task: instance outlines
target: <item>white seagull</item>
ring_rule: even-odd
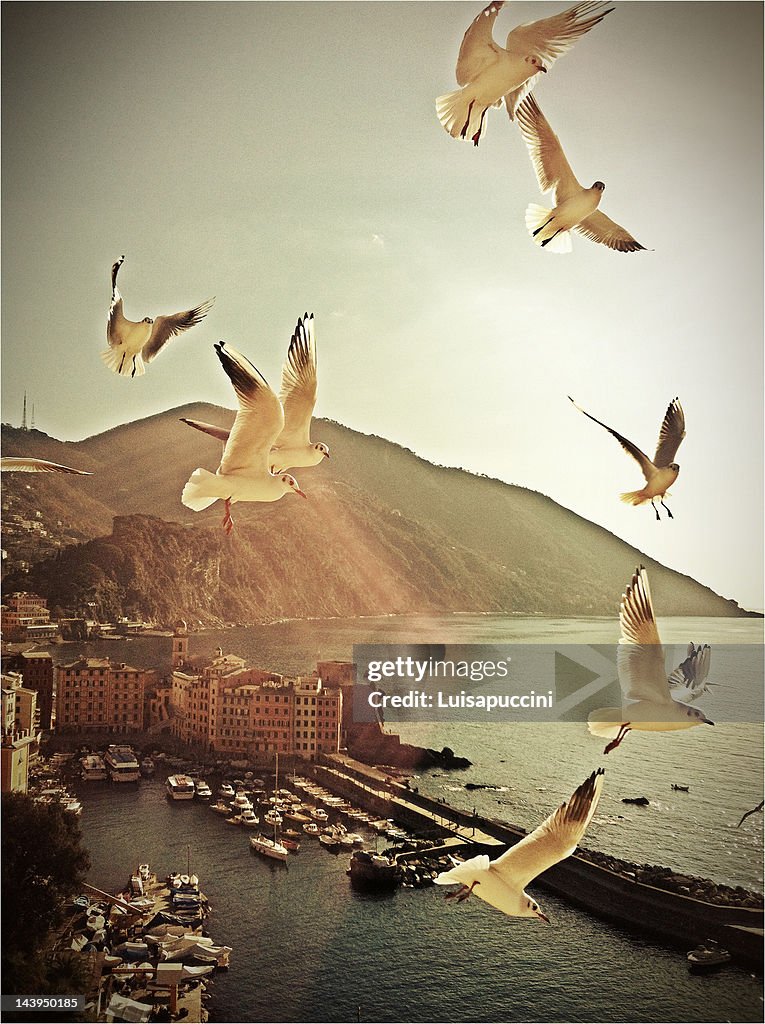
[[[317,395],[317,364],[314,331],[314,316],[306,313],[298,322],[289,346],[286,360],[283,366],[280,399],[284,412],[284,426],[271,451],[270,471],[277,474],[289,468],[312,467],[330,457],[328,446],[322,442],[311,442],[310,437],[311,422]],[[224,442],[228,441],[229,431],[221,427],[187,418],[181,418],[183,422]]]
[[[543,247],[550,246],[550,252],[565,253],[572,251],[570,230],[575,230],[586,237],[621,252],[632,252],[646,249],[630,233],[598,209],[605,187],[603,182],[597,181],[589,188],[584,188],[573,173],[559,141],[532,95],[528,95],[516,111],[517,121],[528,149],[541,192],[553,192],[554,209],[548,209],[532,202],[526,210],[526,225],[533,238]]]
[[[86,475],[92,475],[92,473],[75,469],[48,461],[34,458],[14,457],[3,457],[0,461],[0,472],[48,473]]]
[[[284,413],[279,399],[265,379],[249,360],[223,342],[214,345],[219,359],[233,386],[240,406],[233,427],[227,439],[220,464],[215,474],[201,468],[196,469],[184,487],[181,499],[184,505],[196,511],[205,509],[219,499],[225,500],[224,528],[228,534],[233,527],[231,504],[240,501],[273,502],[292,491],[306,498],[294,477],[288,474],[273,474],[270,469],[270,453],[275,440],[281,432],[284,424]]]
[[[564,803],[530,834],[494,861],[484,854],[469,859],[436,877],[435,883],[441,885],[460,883],[460,889],[446,896],[461,902],[473,893],[492,906],[510,916],[539,919],[549,923],[549,919],[541,910],[538,903],[524,891],[525,886],[547,869],[572,854],[581,840],[596,810],[601,793],[603,780],[603,769],[599,768],[577,788],[569,801]]]
[[[145,364],[154,359],[171,338],[198,324],[209,311],[215,300],[211,299],[192,309],[168,315],[161,315],[155,318],[147,317],[138,322],[128,321],[123,314],[123,300],[116,283],[118,271],[125,259],[124,255],[112,265],[112,296],[107,324],[108,349],[99,354],[108,368],[117,374],[133,377],[145,374]]]
[[[575,41],[600,22],[613,8],[603,10],[605,3],[597,2],[579,3],[554,16],[517,27],[507,37],[506,48],[498,47],[493,38],[493,25],[505,0],[496,0],[481,11],[465,33],[460,49],[456,69],[457,82],[462,88],[436,98],[436,109],[439,120],[453,138],[469,138],[478,145],[484,127],[485,115],[490,107],[499,106],[504,98],[511,120],[518,105],[530,89],[532,77],[541,72],[546,73],[558,57],[567,51]]]
[[[702,711],[673,698],[665,668],[665,657],[656,622],[646,568],[639,566],[621,599],[620,614],[621,635],[617,652],[617,667],[622,695],[622,708],[599,708],[588,715],[588,728],[593,735],[611,740],[603,750],[606,754],[619,745],[630,730],[657,732],[682,730],[703,724],[715,725]]]
[[[619,498],[625,503],[637,506],[650,501],[658,521],[661,517],[654,503],[658,496],[670,519],[674,517],[663,499],[669,496],[669,488],[677,478],[680,468],[673,460],[681,442],[686,435],[684,414],[678,398],[674,398],[668,407],[663,420],[656,450],[653,460],[649,459],[642,450],[615,430],[600,421],[577,405],[573,398],[568,396],[573,405],[586,416],[608,431],[639,464],[646,481],[645,487],[639,490],[622,493]]]

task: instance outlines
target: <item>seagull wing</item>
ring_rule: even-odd
[[[576,408],[586,416],[607,430],[611,435],[617,439],[624,449],[638,462],[646,480],[648,480],[655,468],[644,452],[633,443],[613,429],[594,417],[576,404],[571,396],[568,396]]]
[[[588,32],[604,18],[614,8],[606,8],[606,3],[598,2],[582,2],[554,16],[515,27],[507,37],[506,48],[512,55],[522,59],[530,55],[541,57],[548,71],[554,61],[568,51],[579,38]]]
[[[653,704],[672,703],[666,674],[664,654],[655,618],[646,568],[640,566],[633,575],[631,581],[622,597],[620,609],[620,623],[621,635],[617,652],[617,666],[623,698],[628,701],[645,701]]]
[[[192,427],[213,437],[221,441],[225,444],[230,436],[230,430],[225,428],[203,422],[181,417],[181,421]]]
[[[673,461],[677,451],[686,433],[684,412],[677,396],[668,407],[661,428],[656,453],[654,457],[654,464],[658,467],[666,467]]]
[[[283,366],[280,397],[284,410],[284,428],[275,445],[280,448],[302,447],[310,444],[310,425],[317,394],[317,367],[313,315],[304,314],[304,318],[299,318],[289,346],[286,360]]]
[[[435,884],[443,885],[454,884],[470,884],[478,873],[488,871],[491,865],[488,855],[482,854],[457,864],[452,868],[439,874],[434,880]]]
[[[0,461],[0,471],[5,472],[48,473],[57,473],[81,475],[92,475],[92,473],[75,469],[48,461],[32,458],[10,457],[3,457]]]
[[[597,808],[603,785],[603,769],[599,768],[576,789],[569,801],[565,802],[538,827],[495,861],[492,865],[492,871],[496,871],[508,885],[521,889],[547,869],[572,854],[581,840]]]
[[[215,300],[214,298],[204,302],[193,309],[165,316],[161,315],[155,319],[149,339],[144,346],[141,353],[145,362],[150,362],[162,349],[171,338],[185,331],[199,323],[209,311]]]
[[[493,38],[493,29],[497,14],[504,4],[504,0],[496,0],[481,11],[468,28],[463,38],[458,57],[456,69],[456,77],[459,85],[463,86],[474,80],[489,66],[499,58],[500,50]]]
[[[709,645],[695,645],[690,643],[688,649],[688,657],[668,676],[668,682],[673,700],[685,703],[695,701],[706,689],[705,683],[709,673],[711,661],[711,649]]]
[[[564,200],[582,191],[582,186],[576,178],[567,160],[557,136],[542,112],[532,94],[528,96],[516,110],[516,118],[530,155],[540,188],[543,193],[555,190],[555,204],[559,205]]]
[[[600,210],[597,210],[574,227],[577,232],[594,241],[603,244],[612,249],[622,252],[632,252],[646,249],[628,231],[612,220]]]
[[[111,273],[112,277],[112,294],[107,323],[107,340],[111,348],[118,346],[122,343],[122,331],[126,322],[123,312],[123,301],[116,284],[117,275],[125,257],[123,256],[113,264]]]
[[[239,409],[224,450],[218,472],[223,475],[240,471],[269,473],[269,452],[284,423],[284,414],[278,398],[265,379],[249,360],[223,342],[214,345],[220,361],[234,388],[239,404]]]

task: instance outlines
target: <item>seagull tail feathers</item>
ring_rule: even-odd
[[[623,711],[618,708],[601,708],[593,711],[588,717],[588,729],[591,735],[610,740],[616,738],[623,723]]]
[[[471,102],[468,89],[462,88],[436,98],[435,105],[438,118],[445,130],[454,138],[472,138],[481,132],[481,124],[483,109]]]
[[[631,492],[625,492],[620,495],[620,500],[625,503],[630,505],[637,506],[644,504],[649,500],[642,489]]]
[[[124,347],[118,346],[101,352],[100,357],[112,372],[128,377],[145,375],[145,367],[141,354],[137,353],[134,359],[128,355]]]
[[[550,224],[549,229],[545,230],[553,215],[553,211],[532,202],[527,208],[525,215],[525,220],[527,229],[536,243],[556,253],[567,253],[572,251],[571,231],[562,231],[555,229],[554,225]]]
[[[434,880],[435,884],[443,885],[458,884],[471,884],[475,879],[477,871],[487,871],[491,863],[487,855],[483,854],[467,860],[446,871],[439,874]]]
[[[220,498],[226,498],[227,494],[221,492],[225,490],[227,485],[217,476],[202,468],[197,468],[192,474],[182,491],[181,500],[185,506],[195,511],[204,510]]]

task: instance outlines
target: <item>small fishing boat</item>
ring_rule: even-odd
[[[212,791],[204,779],[197,779],[195,782],[195,794],[197,799],[204,800],[210,799],[212,796]]]
[[[230,809],[229,805],[222,800],[218,800],[214,805],[210,805],[210,809],[216,813],[221,814],[230,815]]]
[[[318,825],[314,822],[309,822],[303,826],[303,832],[307,835],[313,837],[318,837],[320,834],[320,830]]]
[[[708,939],[701,943],[694,949],[688,952],[687,959],[690,970],[697,973],[714,970],[731,961],[731,954],[714,940]]]
[[[219,790],[219,796],[224,797],[235,797],[235,792],[231,784],[225,781],[221,786]]]
[[[291,852],[297,853],[300,848],[300,842],[293,838],[289,838],[282,834],[281,841],[282,845],[288,849]]]
[[[277,827],[282,824],[283,820],[278,811],[272,808],[264,816],[264,823]]]
[[[259,818],[252,809],[242,811],[240,818],[240,824],[246,827],[255,827],[259,825]]]

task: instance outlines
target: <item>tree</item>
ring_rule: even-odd
[[[45,992],[45,979],[40,977],[41,952],[50,944],[52,930],[62,922],[65,900],[80,889],[90,866],[89,856],[82,844],[81,832],[75,815],[56,804],[41,804],[22,794],[3,794],[1,852],[2,860],[2,990],[7,993]]]

